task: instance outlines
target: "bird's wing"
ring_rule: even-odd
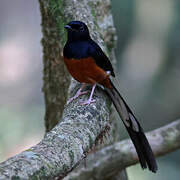
[[[89,43],[88,52],[88,56],[93,57],[93,58],[98,66],[104,70],[106,71],[110,71],[112,76],[115,77],[114,71],[111,63],[107,56],[105,54],[99,46],[99,45],[92,40],[90,40]]]

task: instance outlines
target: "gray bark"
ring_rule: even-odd
[[[45,135],[44,139],[37,145],[15,156],[0,164],[0,179],[51,179],[57,177],[64,177],[79,164],[81,160],[85,158],[88,153],[94,146],[94,142],[101,140],[102,131],[107,132],[109,112],[107,105],[109,104],[108,99],[104,102],[104,96],[103,92],[99,90],[100,91],[96,91],[96,100],[98,99],[101,101],[96,103],[96,105],[92,104],[88,107],[88,113],[85,107],[80,106],[78,101],[77,101],[66,107],[61,121],[58,125]],[[91,154],[88,159],[87,167],[80,170],[75,171],[64,179],[76,179],[80,180],[89,179],[105,179],[116,174],[126,167],[138,163],[138,158],[133,145],[129,139],[128,139],[104,148],[94,154]],[[150,143],[156,156],[160,156],[180,148],[180,120],[178,120],[168,125],[153,131],[147,134]],[[79,110],[79,111],[74,114],[70,114],[69,107],[74,111],[76,106],[79,106]],[[97,106],[99,108],[99,112],[95,111]]]
[[[92,36],[101,46],[110,58],[114,60],[114,55],[113,48],[116,37],[110,10],[110,2],[107,0],[82,0],[77,6],[77,1],[69,0],[64,1],[58,0],[39,0],[42,17],[43,35],[44,67],[44,85],[43,89],[45,93],[46,107],[46,128],[48,132],[40,143],[0,164],[0,179],[44,179],[63,178],[79,164],[97,145],[107,133],[110,127],[109,119],[111,103],[102,90],[97,88],[94,97],[96,102],[88,106],[81,106],[79,101],[87,99],[87,96],[83,96],[69,105],[64,106],[67,94],[67,88],[70,82],[62,61],[61,53],[65,36],[63,28],[64,24],[71,20],[80,20],[88,24]],[[92,154],[88,163],[87,172],[91,166],[93,170],[89,177],[85,174],[85,179],[95,179],[102,177],[111,179],[119,177],[118,173],[127,166],[138,162],[134,148],[129,139],[104,148],[94,155]],[[158,148],[166,148],[170,151],[174,150],[178,147],[174,147],[174,140],[180,137],[178,133],[180,131],[179,122],[170,125],[168,130],[165,126],[165,131],[158,131],[156,137],[161,136],[162,132],[167,139],[173,143],[164,143],[165,145]],[[79,86],[76,82],[71,81],[70,94],[72,96]],[[82,179],[84,171],[82,168],[82,174],[71,178]],[[119,165],[117,170],[111,163],[117,161]],[[175,136],[168,136],[167,130]],[[101,163],[104,163],[106,168],[102,168]],[[102,41],[105,40],[105,45]],[[94,12],[95,7],[97,7]],[[116,158],[110,159],[112,157]]]
[[[63,45],[65,40],[63,32],[63,24],[65,23],[63,19],[61,21],[62,11],[59,9],[64,7],[61,5],[60,1],[39,0],[42,20],[42,30],[43,36],[42,40],[43,52],[43,61],[44,67],[43,76],[43,90],[45,98],[46,113],[45,116],[45,124],[46,132],[50,131],[58,122],[62,114],[66,100],[67,96],[67,91],[70,81],[70,77],[65,67],[62,57],[62,53]]]
[[[80,161],[85,158],[88,153],[94,146],[102,137],[102,136],[107,130],[109,126],[109,109],[110,103],[104,94],[101,90],[97,90],[95,95],[96,103],[92,104],[88,106],[80,106],[79,101],[75,101],[67,106],[66,106],[60,123],[48,133],[46,133],[45,137],[39,144],[15,156],[0,164],[0,179],[13,179],[17,178],[22,179],[51,179],[55,177],[63,177],[75,167],[79,164]],[[81,98],[85,100],[85,97]]]
[[[88,156],[88,160],[87,163],[88,165],[85,169],[82,165],[81,169],[78,169],[72,172],[66,177],[65,176],[64,180],[84,180],[84,177],[88,178],[86,179],[91,179],[92,175],[94,179],[102,180],[106,179],[110,176],[114,175],[119,172],[126,167],[133,165],[137,163],[138,163],[138,157],[134,147],[130,139],[127,139],[114,144],[110,146],[104,148],[95,153]],[[178,149],[180,149],[180,120],[177,120],[165,126],[147,133],[146,134],[154,153],[156,157],[164,155],[170,152],[172,152]]]
[[[45,120],[46,132],[50,131],[58,122],[62,114],[67,93],[67,88],[70,82],[69,76],[64,67],[62,56],[62,48],[65,42],[65,38],[64,26],[68,21],[73,20],[80,20],[84,22],[89,26],[92,37],[99,43],[104,50],[109,56],[113,63],[115,62],[114,53],[113,49],[116,39],[115,31],[114,27],[111,13],[110,8],[110,0],[89,0],[91,1],[84,0],[80,2],[76,2],[71,0],[61,1],[53,1],[44,0],[46,1],[39,0],[42,18],[42,27],[43,37],[42,42],[44,54],[43,58],[44,62],[44,85],[43,90],[45,94],[46,113]],[[117,127],[115,121],[113,122],[111,130],[116,133],[111,134],[111,140],[105,144],[108,144],[118,139]],[[73,82],[71,80],[71,87],[73,86]],[[72,96],[71,92],[68,93],[71,97]]]
[[[92,36],[110,57],[112,61],[114,58],[114,53],[113,49],[115,42],[116,37],[115,34],[115,30],[110,9],[110,0],[83,0],[79,1],[67,0],[39,0],[42,19],[42,27],[43,37],[42,42],[43,48],[44,76],[43,78],[44,82],[43,91],[45,95],[45,103],[46,107],[45,124],[47,132],[53,128],[58,122],[62,114],[67,96],[67,89],[70,83],[70,79],[63,62],[62,54],[62,50],[65,42],[66,36],[64,28],[64,25],[68,22],[72,20],[80,20],[86,23],[90,30]]]

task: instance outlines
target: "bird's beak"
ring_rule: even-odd
[[[72,29],[70,25],[65,25],[64,28],[68,30],[68,29]]]

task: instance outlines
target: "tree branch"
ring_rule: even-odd
[[[62,50],[65,42],[66,36],[65,32],[64,27],[66,23],[72,20],[80,20],[86,23],[90,29],[91,35],[101,46],[104,50],[110,57],[113,62],[114,58],[114,53],[113,49],[116,39],[112,16],[110,9],[110,0],[82,0],[79,2],[72,0],[39,0],[42,19],[42,30],[43,36],[42,40],[43,50],[44,74],[43,81],[44,79],[43,91],[45,95],[45,103],[46,107],[45,124],[47,132],[51,130],[59,121],[63,111],[65,102],[67,97],[67,89],[70,83],[70,79],[64,64],[62,56]]]
[[[86,23],[90,29],[91,35],[101,46],[104,50],[109,56],[113,64],[115,61],[113,48],[116,40],[115,29],[113,23],[111,11],[110,0],[83,0],[79,2],[71,0],[64,0],[60,1],[52,0],[39,0],[41,9],[42,21],[42,27],[43,37],[42,41],[44,52],[44,86],[43,90],[45,94],[46,113],[45,118],[46,131],[50,131],[59,120],[62,114],[63,108],[65,101],[67,91],[67,87],[69,84],[69,79],[65,69],[63,60],[61,55],[62,50],[65,40],[64,30],[64,26],[68,21],[75,20],[80,20]],[[118,126],[114,126],[113,132],[117,132]],[[113,140],[117,138],[117,134],[113,133]],[[69,92],[70,96],[73,95]],[[71,81],[71,86],[73,84]]]
[[[64,180],[70,180],[68,179],[75,180],[83,180],[83,177],[86,177],[88,179],[93,175],[94,179],[103,180],[108,178],[108,177],[116,174],[123,169],[130,166],[135,164],[138,163],[138,159],[137,154],[133,145],[130,139],[127,139],[104,148],[101,150],[95,153],[88,156],[87,164],[89,165],[85,168],[81,165],[82,167],[77,169],[72,172],[66,177],[65,176]],[[154,153],[156,157],[164,155],[174,151],[178,149],[180,149],[180,119],[158,129],[152,131],[146,134]]]
[[[93,142],[97,142],[99,133],[101,135],[102,129],[107,130],[108,110],[103,98],[103,92],[98,91],[96,95],[101,98],[97,105],[101,113],[97,113],[95,105],[88,106],[88,113],[84,107],[78,105],[77,101],[70,105],[65,110],[62,120],[51,132],[47,133],[42,141],[37,145],[15,156],[0,164],[0,179],[11,179],[15,178],[24,179],[44,179],[51,179],[57,177],[63,177],[78,165],[83,158],[85,158],[88,152],[93,146]],[[123,169],[138,162],[138,159],[134,147],[129,139],[128,139],[107,147],[89,156],[88,167],[84,168],[77,172],[75,171],[64,179],[76,179],[81,180],[85,177],[88,179],[94,177],[94,179],[104,179],[117,173]],[[174,151],[180,147],[180,119],[168,125],[146,134],[150,142],[153,150],[156,156],[159,156]],[[67,110],[70,108],[75,111],[74,105],[79,106],[79,113],[72,114]]]
[[[109,124],[110,104],[109,100],[105,94],[101,89],[96,89],[94,99],[95,97],[96,102],[88,106],[81,106],[79,102],[88,96],[83,96],[77,100],[65,107],[61,120],[50,132],[46,134],[44,138],[40,143],[0,164],[0,179],[52,179],[57,177],[63,178],[81,162],[92,149],[97,142],[99,141],[109,128]],[[113,59],[114,55],[113,51],[113,46],[115,38],[112,17],[110,11],[110,4],[109,0],[83,0],[77,5],[77,1],[69,0],[64,1],[58,0],[39,0],[43,18],[42,20],[44,37],[43,42],[45,56],[44,57],[45,70],[44,71],[44,80],[46,84],[43,89],[46,94],[47,112],[46,116],[47,122],[47,130],[49,131],[55,123],[50,123],[53,121],[58,122],[61,113],[57,110],[60,108],[62,113],[62,104],[58,103],[63,96],[65,103],[65,90],[62,94],[58,92],[60,88],[64,88],[63,83],[63,76],[66,75],[66,71],[62,73],[58,71],[58,63],[62,63],[62,59],[60,55],[62,48],[64,34],[62,29],[67,20],[81,20],[88,24],[92,36],[101,46],[108,55]],[[116,174],[125,167],[132,164],[137,163],[137,157],[132,144],[130,144],[130,140],[127,140],[106,148],[99,152],[106,153],[106,162],[110,159],[109,163],[114,162],[117,160],[120,165],[119,171],[114,166],[108,167],[106,174],[99,168],[96,167],[96,176],[101,175],[103,178],[103,173],[109,177],[108,172],[112,173],[116,170]],[[77,83],[71,82],[71,94],[72,96],[78,87]],[[102,162],[107,165],[104,160],[105,159],[103,156],[99,158],[98,164]],[[108,153],[112,155],[110,151],[112,146],[115,149],[112,157]],[[102,39],[104,39],[107,46],[103,45]],[[56,23],[59,29],[59,36],[56,28]],[[119,158],[114,155],[122,153]],[[124,157],[129,157],[129,161],[123,158]],[[92,10],[98,6],[95,12]],[[178,124],[176,130],[180,129]],[[56,65],[56,58],[59,61]],[[173,139],[170,137],[169,142]],[[57,77],[61,75],[61,79]],[[179,137],[178,133],[175,134]],[[174,144],[169,143],[173,146]]]
[[[46,130],[48,131],[52,129],[39,144],[15,156],[0,164],[0,179],[14,178],[23,179],[45,178],[50,179],[56,177],[63,177],[79,163],[107,129],[109,125],[110,104],[106,96],[101,90],[101,94],[96,89],[96,103],[93,104],[87,107],[79,106],[79,102],[75,101],[65,108],[61,122],[53,130],[52,128],[60,119],[63,107],[66,97],[66,88],[68,85],[68,77],[63,65],[61,54],[65,36],[64,31],[64,25],[71,20],[81,20],[88,24],[92,36],[101,46],[104,50],[111,57],[112,61],[114,56],[113,48],[115,39],[115,30],[113,24],[112,16],[110,10],[110,0],[82,0],[80,4],[72,0],[57,0],[39,0],[42,17],[42,26],[43,38],[42,40],[44,56],[44,84],[43,91],[45,92],[46,112]],[[75,85],[74,91],[77,89],[77,82]],[[98,5],[98,8],[95,12],[94,10]],[[105,40],[106,46],[103,44]],[[64,91],[60,91],[60,89],[64,89]]]
[[[102,90],[97,90],[95,95],[96,103],[88,106],[81,106],[79,101],[75,101],[67,106],[64,111],[63,116],[60,123],[48,133],[46,134],[44,138],[40,143],[25,151],[15,156],[0,164],[0,179],[11,179],[15,178],[20,179],[51,179],[57,177],[63,177],[75,167],[76,167],[83,158],[85,158],[89,150],[93,147],[94,143],[98,141],[102,132],[106,130],[109,125],[108,121],[109,119],[109,109],[110,103],[108,103],[108,98],[104,99],[106,97]],[[84,100],[85,96],[81,98]]]

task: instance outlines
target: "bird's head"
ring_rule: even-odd
[[[88,28],[86,24],[80,21],[72,21],[68,23],[65,27],[66,31],[67,29],[68,35],[68,40],[71,41],[80,41],[89,39],[90,37]]]

